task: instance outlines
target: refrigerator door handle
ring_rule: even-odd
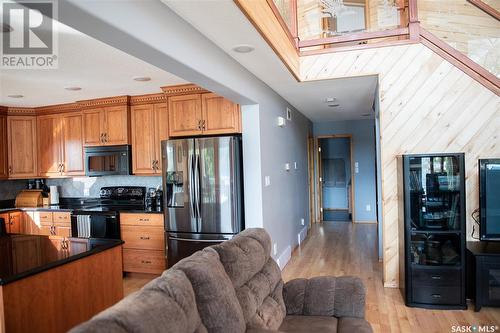
[[[208,240],[194,239],[190,239],[174,237],[169,237],[170,240],[182,241],[193,242],[198,242],[215,243],[221,243],[225,241],[226,240]]]
[[[195,156],[191,155],[188,160],[189,181],[189,199],[190,213],[190,217],[193,218],[195,217],[195,205],[194,201],[195,199],[193,193],[193,187],[195,186],[194,179],[194,165],[193,161],[194,157]]]
[[[199,154],[196,154],[195,157],[195,195],[195,206],[197,221],[198,226],[198,230],[201,230],[201,198],[200,177],[200,161]]]

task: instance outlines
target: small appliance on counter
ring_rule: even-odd
[[[57,186],[50,186],[49,196],[50,200],[50,205],[59,205],[59,194]]]
[[[40,189],[37,189],[33,190],[24,190],[20,191],[16,197],[15,202],[15,207],[39,207],[43,205],[43,197],[42,192],[44,191]]]
[[[153,211],[162,212],[163,210],[163,192],[160,188],[160,186],[159,185],[156,189],[154,188],[149,188],[146,194],[145,209],[148,211]]]

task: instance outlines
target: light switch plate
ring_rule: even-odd
[[[366,206],[366,211],[371,211],[371,206],[372,205],[368,204]]]
[[[290,163],[286,163],[285,165],[285,169],[286,171],[290,171]]]
[[[281,117],[278,117],[277,123],[279,127],[285,127],[286,123],[286,122],[285,118]]]
[[[296,162],[294,162],[294,169],[297,170],[298,168],[298,163]]]
[[[277,255],[277,245],[275,242],[273,245],[273,251],[274,255]]]
[[[270,186],[271,181],[270,180],[270,176],[265,176],[264,182],[266,187],[269,186]]]

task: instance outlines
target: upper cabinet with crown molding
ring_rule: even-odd
[[[149,175],[157,175],[161,173],[161,141],[168,139],[168,115],[166,102],[159,102],[155,101],[147,104],[132,105],[131,110],[131,130],[132,152],[132,165],[134,174]],[[161,95],[156,94],[154,95],[149,95],[154,101],[154,98]],[[130,101],[134,104],[134,98]]]
[[[234,133],[241,133],[241,119],[240,110],[238,105],[222,97],[212,93],[202,93],[177,96],[172,96],[168,98],[169,114],[169,135],[173,137],[197,135],[229,134]]]
[[[130,122],[130,109],[128,103],[128,96],[126,96],[127,100],[119,105],[109,106],[99,106],[97,102],[94,108],[91,103],[87,103],[90,107],[87,106],[83,112],[84,130],[84,146],[97,146],[120,145],[129,144],[130,142],[129,136]],[[88,101],[82,102],[83,104]],[[119,97],[124,99],[124,97]]]
[[[83,115],[79,112],[71,112],[67,113],[41,116],[39,116],[37,121],[38,131],[38,168],[40,176],[45,177],[75,176],[84,174],[83,147]]]
[[[8,138],[8,164],[9,178],[32,178],[37,177],[37,158],[36,117],[34,116],[7,116]]]

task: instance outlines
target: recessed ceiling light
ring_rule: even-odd
[[[238,53],[248,53],[254,51],[255,47],[251,45],[247,44],[239,44],[241,45],[237,45],[232,48],[233,50],[234,51]]]
[[[8,97],[13,98],[23,98],[24,96],[20,94],[11,94],[13,95],[8,95]]]
[[[5,23],[2,23],[2,33],[8,33],[13,31],[13,28],[9,25]]]
[[[82,89],[81,87],[75,86],[67,86],[69,87],[64,87],[65,90],[72,91],[78,91]]]
[[[325,103],[332,103],[336,101],[336,98],[331,97],[327,97],[326,99],[325,97]]]
[[[136,76],[137,77],[133,77],[133,80],[140,82],[146,82],[151,80],[151,78],[150,77]]]

